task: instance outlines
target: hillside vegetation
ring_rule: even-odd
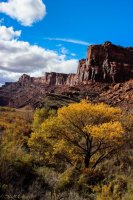
[[[67,200],[133,200],[133,176],[132,172],[133,166],[133,116],[125,114],[118,108],[111,107],[102,103],[94,104],[84,100],[79,103],[72,103],[57,110],[51,109],[41,108],[34,111],[18,110],[5,107],[0,107],[0,199],[42,200],[58,200],[62,199]]]

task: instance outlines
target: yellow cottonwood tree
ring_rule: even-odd
[[[117,108],[109,107],[111,106],[101,103],[97,104],[93,104],[84,100],[79,103],[73,103],[67,106],[65,106],[59,109],[56,117],[50,117],[41,125],[41,129],[37,132],[32,134],[29,140],[29,146],[34,153],[41,152],[41,156],[45,159],[49,154],[49,159],[53,159],[67,162],[73,165],[77,163],[86,168],[90,167],[94,168],[101,162],[106,159],[115,152],[116,152],[121,144],[121,139],[123,135],[124,131],[122,126],[119,120],[121,115],[121,110]],[[41,145],[37,144],[41,140]]]

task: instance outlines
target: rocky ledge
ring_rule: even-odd
[[[127,110],[131,110],[129,108],[133,107],[133,68],[133,48],[124,48],[120,46],[115,45],[110,42],[106,42],[102,45],[92,45],[88,47],[86,59],[80,60],[78,65],[76,74],[66,74],[53,72],[44,74],[44,76],[35,78],[25,74],[23,74],[17,82],[11,83],[7,83],[0,88],[0,105],[4,106],[21,107],[28,105],[30,105],[33,107],[37,107],[43,104],[44,98],[49,94],[53,94],[57,93],[64,96],[64,91],[67,91],[65,95],[68,96],[74,96],[78,100],[81,98],[89,98],[95,101],[103,101],[115,105],[119,105]]]

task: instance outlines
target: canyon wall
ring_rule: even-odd
[[[106,42],[102,45],[92,45],[88,48],[86,60],[79,61],[79,65],[77,73],[77,79],[78,83],[88,83],[88,81],[105,82],[123,82],[132,78],[133,78],[133,48],[125,48],[118,46],[114,45],[110,42]]]
[[[116,82],[123,82],[132,78],[133,78],[133,48],[122,48],[124,47],[114,45],[110,42],[106,42],[102,45],[93,45],[89,46],[87,53],[86,59],[84,59],[80,60],[78,65],[77,72],[76,74],[67,74],[51,72],[52,73],[46,73],[45,76],[38,78],[31,78],[26,75],[23,75],[23,78],[25,78],[25,83],[30,82],[34,82],[43,83],[47,85],[65,85],[72,86],[80,84],[87,84],[91,81],[96,82],[109,82],[107,83]],[[23,80],[22,78],[19,80]]]
[[[52,72],[47,72],[44,76],[35,78],[25,74],[21,76],[17,84],[17,85],[21,86],[30,84],[31,83],[39,84],[43,84],[51,86],[53,85],[57,86],[62,85],[72,86],[80,84],[88,84],[90,81],[95,82],[105,82],[109,83],[114,82],[123,82],[125,81],[133,78],[133,48],[126,48],[114,45],[110,42],[106,42],[102,45],[92,45],[88,47],[86,59],[84,59],[80,60],[78,65],[77,72],[76,74],[67,74]],[[12,84],[7,82],[5,86]]]
[[[92,45],[88,47],[86,59],[80,60],[75,74],[67,74],[52,72],[46,73],[41,77],[30,77],[29,75],[25,74],[22,75],[17,82],[11,83],[6,82],[4,86],[0,87],[0,106],[9,106],[19,108],[26,106],[30,106],[34,108],[41,106],[43,103],[45,98],[48,99],[47,95],[52,94],[61,94],[59,98],[60,102],[63,94],[76,98],[74,95],[77,95],[78,99],[83,98],[95,98],[95,102],[96,101],[103,101],[110,104],[117,105],[123,107],[127,110],[131,110],[133,99],[133,48],[125,48],[118,46],[114,45],[109,42],[107,42],[102,45]],[[117,84],[109,84],[113,82]]]

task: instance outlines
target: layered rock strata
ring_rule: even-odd
[[[123,83],[133,79],[133,48],[125,48],[118,46],[114,45],[110,42],[106,42],[102,45],[92,45],[88,47],[86,59],[80,60],[78,66],[76,74],[68,74],[58,73],[54,72],[48,73],[41,77],[30,77],[29,75],[25,74],[22,75],[17,82],[11,83],[5,83],[5,85],[0,88],[0,105],[4,106],[21,107],[29,104],[35,107],[39,105],[43,100],[47,93],[62,93],[65,91],[70,89],[69,95],[71,95],[79,93],[72,88],[78,87],[79,92],[81,88],[86,88],[86,90],[79,95],[83,98],[87,91],[92,90],[92,94],[93,92],[93,87],[96,87],[97,83],[99,83],[99,87],[102,87],[107,84],[112,85],[110,84]],[[133,82],[131,82],[132,88],[129,93],[132,93],[133,86]],[[99,96],[99,100],[104,98],[104,94],[103,96]],[[124,98],[127,100],[127,96],[125,97],[124,95],[119,99]],[[132,99],[131,95],[128,94],[130,98],[128,100]],[[92,83],[95,86],[91,87]],[[99,94],[102,92],[98,92]],[[105,93],[105,95],[109,93]],[[94,96],[94,94],[91,95]]]
[[[49,73],[48,72],[43,76],[38,78],[32,77],[29,76],[25,74],[20,77],[19,81],[20,85],[34,83],[38,83],[38,84],[42,83],[48,85],[65,85],[72,86],[80,84],[88,84],[89,81],[100,82],[109,82],[107,83],[116,82],[123,82],[129,80],[133,78],[133,48],[125,48],[118,46],[114,45],[110,42],[106,42],[102,45],[93,45],[89,46],[87,53],[86,59],[84,59],[80,60],[78,65],[77,72],[76,74],[66,74],[53,72]],[[12,84],[10,83],[6,83],[6,86]]]

